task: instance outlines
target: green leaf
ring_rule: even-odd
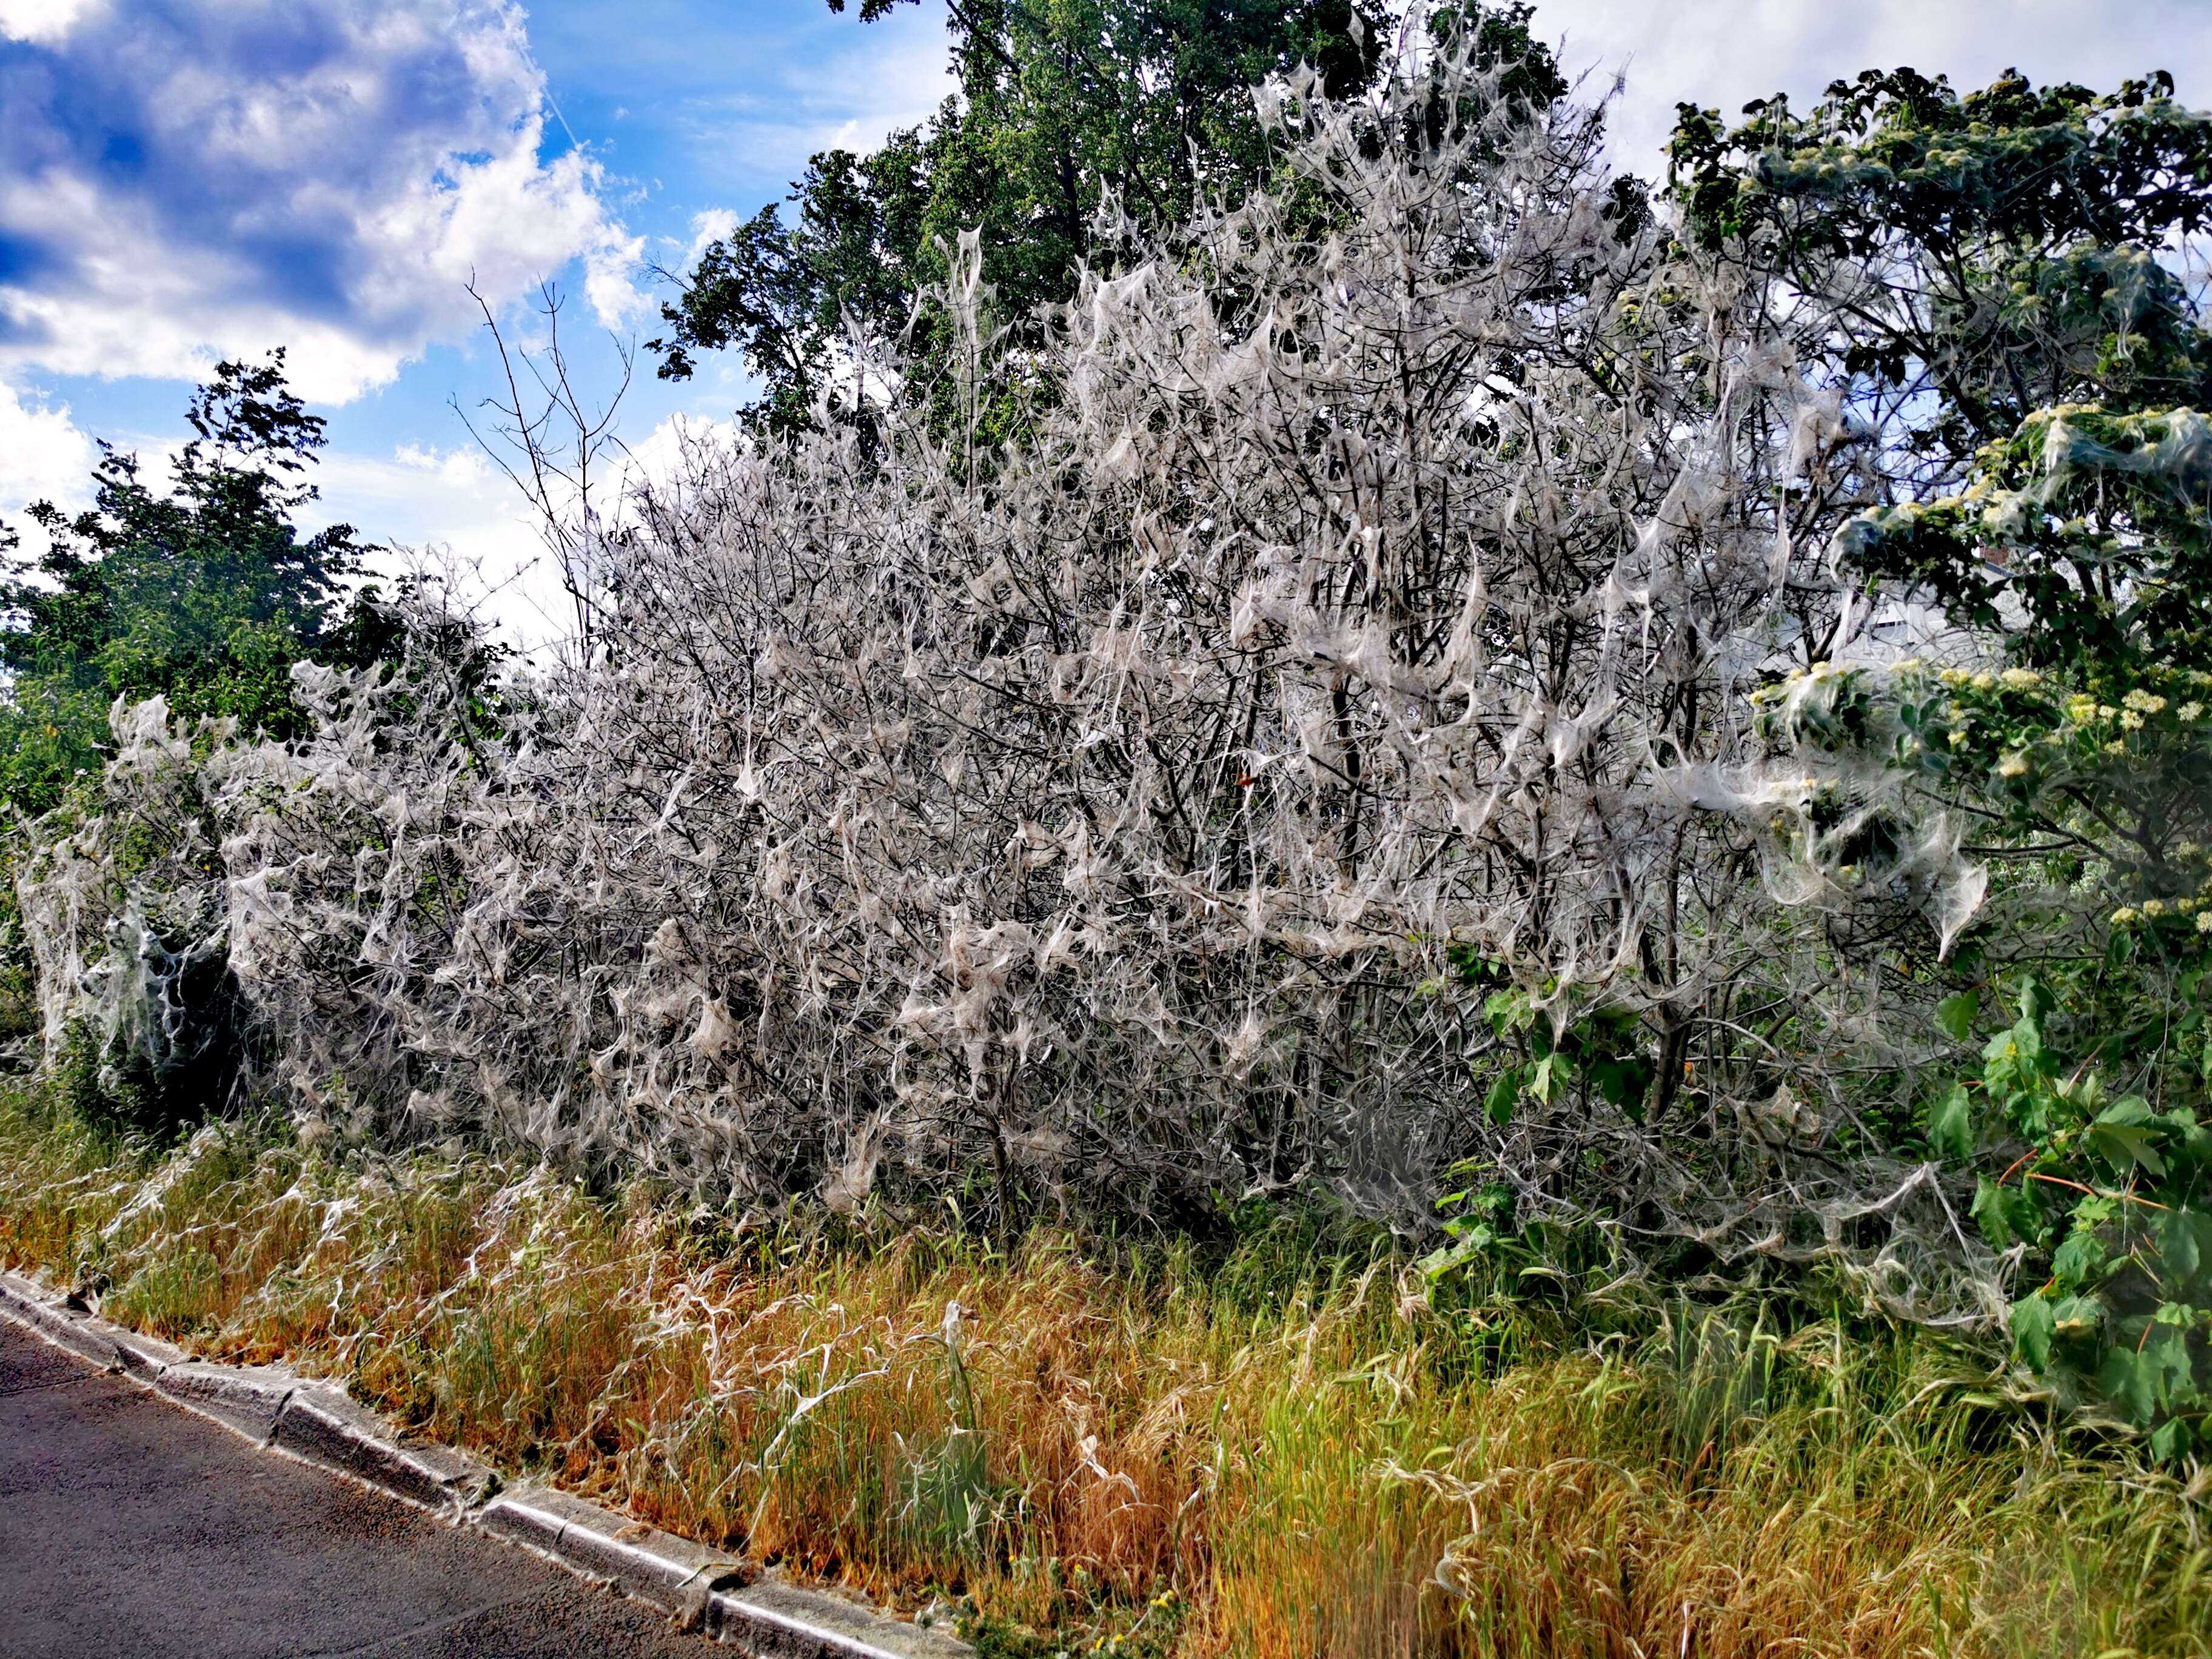
[[[2033,1239],[2039,1229],[2042,1213],[2035,1200],[2021,1188],[2002,1187],[1985,1176],[1978,1179],[1976,1195],[1971,1211],[1988,1243],[1996,1249],[2006,1249],[2021,1238]]]
[[[2131,1422],[2146,1427],[2156,1417],[2163,1395],[2161,1364],[2125,1346],[2115,1346],[2107,1352],[2099,1371],[2099,1386],[2109,1400],[2119,1407]]]
[[[1962,1085],[1955,1085],[1933,1107],[1929,1118],[1929,1136],[1930,1146],[1939,1156],[1958,1164],[1965,1164],[1972,1158],[1974,1139],[1970,1092]]]
[[[1494,993],[1485,1001],[1484,1012],[1486,1019],[1499,1035],[1525,1028],[1534,1020],[1534,1010],[1524,991],[1514,988]]]
[[[1465,1261],[1466,1254],[1458,1245],[1446,1246],[1419,1259],[1416,1264],[1417,1269],[1426,1278],[1432,1281],[1440,1279],[1452,1271]]]
[[[2052,1306],[2053,1326],[2056,1335],[2069,1339],[2080,1339],[2095,1334],[2102,1326],[2106,1311],[2103,1304],[2095,1296],[2071,1295],[2062,1298]]]
[[[2021,1358],[2039,1374],[2048,1370],[2056,1326],[2052,1304],[2039,1292],[2012,1304],[2010,1323],[2015,1346]]]
[[[1941,1000],[1936,1007],[1935,1016],[1937,1025],[1957,1041],[1964,1042],[1969,1038],[1978,1009],[1978,991],[1970,988]]]
[[[1547,1055],[1534,1065],[1526,1091],[1539,1101],[1548,1104],[1558,1090],[1568,1079],[1571,1072],[1571,1062],[1563,1055],[1553,1054]]]
[[[2212,1218],[2183,1207],[2160,1218],[2154,1224],[2154,1233],[2162,1269],[2160,1278],[2183,1282],[2192,1281],[2212,1258]]]
[[[2176,1462],[2187,1455],[2195,1441],[2189,1424],[2183,1419],[2174,1416],[2162,1424],[2151,1434],[2150,1445],[2154,1456],[2165,1462]]]
[[[2076,1288],[2089,1281],[2106,1261],[2107,1255],[2105,1246],[2092,1230],[2076,1226],[2052,1255],[2052,1275],[2069,1289]]]
[[[1446,1276],[1481,1254],[1497,1242],[1498,1235],[1489,1226],[1479,1224],[1466,1229],[1455,1238],[1455,1242],[1420,1259],[1416,1264],[1418,1270],[1432,1281]]]
[[[2166,1164],[2154,1145],[2154,1131],[2147,1126],[2152,1118],[2149,1107],[2140,1097],[2130,1097],[2100,1113],[2085,1132],[2084,1141],[2093,1152],[2123,1174],[2138,1166],[2157,1179],[2166,1173]]]
[[[1522,1087],[1522,1068],[1516,1066],[1500,1073],[1489,1089],[1486,1099],[1486,1112],[1492,1123],[1502,1127],[1511,1120],[1514,1103]]]
[[[1649,1089],[1653,1067],[1642,1055],[1625,1059],[1607,1059],[1590,1063],[1584,1068],[1592,1084],[1604,1098],[1617,1107],[1629,1108],[1640,1103]]]

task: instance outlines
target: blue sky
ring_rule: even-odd
[[[495,388],[468,280],[527,338],[527,297],[549,279],[568,296],[563,323],[586,382],[606,388],[620,339],[650,336],[660,290],[650,266],[681,267],[702,235],[781,194],[811,152],[836,143],[863,149],[922,117],[947,93],[943,0],[923,0],[871,27],[803,0],[0,0],[0,516],[34,497],[80,492],[94,435],[155,454],[177,441],[188,389],[215,356],[289,345],[298,385],[330,422],[327,504],[372,538],[448,545],[497,585],[529,560],[534,544],[507,486],[483,462],[451,404],[471,407]],[[1622,161],[1650,171],[1677,98],[1725,106],[1778,88],[1803,100],[1835,75],[1905,63],[1978,85],[2008,65],[2103,86],[2155,66],[2172,69],[2188,102],[2212,106],[2212,0],[1540,0],[1537,25],[1600,89],[1626,71],[1615,128]],[[721,421],[747,394],[736,364],[722,362],[679,387],[640,374],[623,405],[620,431],[650,462],[676,420]],[[501,611],[524,635],[541,632],[543,572],[507,587]]]

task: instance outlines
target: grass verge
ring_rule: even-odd
[[[905,1605],[958,1597],[986,1653],[1306,1656],[2087,1656],[2212,1654],[2212,1473],[2179,1480],[2045,1422],[1972,1352],[1920,1334],[1825,1322],[1769,1330],[1757,1315],[1649,1310],[1609,1334],[1510,1308],[1437,1309],[1395,1255],[1280,1219],[1209,1261],[1172,1247],[1103,1250],[1042,1231],[1012,1249],[913,1229],[879,1241],[792,1227],[743,1233],[636,1194],[607,1202],[526,1165],[425,1155],[334,1163],[266,1131],[213,1125],[165,1152],[89,1127],[17,1087],[0,1089],[0,1260],[101,1290],[103,1313],[223,1359],[286,1361],[331,1376],[422,1431],[622,1505],[667,1528]]]

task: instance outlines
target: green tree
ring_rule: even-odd
[[[1981,930],[1948,964],[1900,951],[1896,966],[1930,985],[1941,1027],[1961,1045],[1961,1076],[1924,1102],[1927,1151],[1972,1182],[1972,1211],[1989,1244],[2021,1261],[2010,1320],[2020,1357],[2068,1401],[2094,1403],[2149,1431],[2161,1454],[2180,1455],[2204,1441],[2212,1397],[2212,1071],[2204,993],[2212,957],[2212,341],[2172,252],[2212,227],[2212,118],[2180,106],[2162,73],[2100,95],[2073,84],[2037,89],[2015,72],[1972,94],[1904,69],[1835,83],[1809,115],[1767,99],[1730,129],[1712,112],[1683,106],[1672,152],[1686,233],[1800,319],[1800,346],[1851,418],[1808,466],[1856,470],[1870,499],[1836,544],[1844,566],[1866,583],[1932,599],[1987,665],[1814,666],[1759,694],[1779,746],[1815,763],[1838,884],[1878,887],[1881,848],[1906,846],[1902,820],[1970,824],[1973,856],[1990,867],[1992,901]]]
[[[28,509],[46,544],[35,561],[18,556],[21,536],[4,530],[9,578],[0,586],[0,665],[8,677],[0,701],[0,788],[15,805],[34,812],[55,805],[76,774],[100,765],[112,701],[162,696],[181,714],[235,717],[244,729],[289,737],[301,726],[289,674],[295,660],[362,665],[388,653],[398,626],[368,590],[353,591],[365,549],[343,524],[303,537],[293,519],[318,493],[301,476],[325,441],[323,419],[307,412],[285,382],[281,349],[259,366],[225,362],[191,399],[186,416],[195,434],[177,459],[169,493],[160,493],[143,477],[137,459],[105,446],[94,476],[95,506],[73,517],[43,501]]]
[[[669,332],[653,343],[664,379],[691,375],[700,351],[736,348],[765,386],[752,417],[774,430],[801,424],[821,398],[846,415],[861,400],[856,387],[838,386],[839,344],[848,326],[887,339],[915,325],[912,343],[927,369],[948,343],[933,317],[913,311],[921,289],[945,276],[944,252],[963,231],[978,230],[999,317],[1017,325],[1073,292],[1079,263],[1099,256],[1100,209],[1110,195],[1138,226],[1155,229],[1182,223],[1204,198],[1234,198],[1267,174],[1271,157],[1249,90],[1268,74],[1311,62],[1338,95],[1364,87],[1377,69],[1388,13],[1373,0],[961,0],[951,8],[953,68],[960,89],[926,125],[895,134],[872,155],[835,150],[815,156],[791,193],[794,222],[773,204],[707,249],[664,313]],[[1499,15],[1528,52],[1526,7]],[[897,0],[859,0],[863,22],[887,15]]]
[[[1845,544],[1854,568],[1933,597],[1962,625],[2005,631],[2017,653],[2039,664],[2113,668],[2119,654],[2149,650],[2170,662],[2203,651],[2212,584],[2201,519],[2211,462],[2190,448],[2191,410],[2212,408],[2212,344],[2188,285],[2166,262],[2172,248],[2212,227],[2212,118],[2177,103],[2172,77],[2159,72],[2103,95],[2071,83],[2037,88],[2015,71],[1970,94],[1906,69],[1835,82],[1814,111],[1800,115],[1780,96],[1750,104],[1735,128],[1713,112],[1683,105],[1672,147],[1674,185],[1689,234],[1801,309],[1803,343],[1855,416],[1853,437],[1881,452],[1884,498]]]

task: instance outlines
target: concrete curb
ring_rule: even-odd
[[[181,1348],[112,1325],[74,1297],[58,1297],[27,1278],[0,1271],[0,1315],[103,1370],[118,1374],[264,1447],[309,1462],[457,1524],[530,1550],[573,1572],[666,1611],[680,1624],[763,1659],[973,1659],[973,1650],[945,1632],[892,1619],[836,1595],[757,1574],[744,1562],[552,1487],[525,1486],[502,1491],[495,1471],[457,1450],[404,1435],[332,1385],[300,1380],[282,1366],[238,1367],[194,1361]]]

